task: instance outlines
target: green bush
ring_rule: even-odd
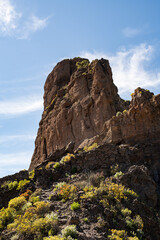
[[[127,208],[123,208],[125,209],[121,209],[121,212],[124,217],[129,216],[131,215],[132,211]]]
[[[58,169],[60,167],[60,163],[58,162],[56,162],[53,167],[54,169]]]
[[[75,211],[79,209],[80,209],[80,204],[77,202],[73,202],[70,207],[71,209],[71,210]]]
[[[115,178],[120,178],[118,177],[123,176],[123,174],[120,170],[118,173],[117,171],[114,175]]]
[[[32,180],[34,178],[35,174],[35,170],[33,170],[29,172],[29,178]]]
[[[81,60],[83,61],[79,62],[76,63],[77,69],[86,68],[88,67],[89,63],[90,62],[86,59],[87,60]]]
[[[30,180],[25,179],[20,181],[19,181],[18,185],[17,190],[21,190],[25,188],[24,187],[30,183]]]
[[[62,238],[63,236],[66,240],[68,237],[72,237],[73,239],[77,237],[78,233],[76,229],[76,226],[74,225],[70,225],[66,227],[62,230]]]
[[[16,180],[12,182],[11,181],[7,181],[2,184],[1,187],[2,188],[8,188],[10,190],[16,189],[18,185],[18,182]]]
[[[39,196],[30,196],[29,201],[34,204],[35,203],[40,201],[40,200]]]

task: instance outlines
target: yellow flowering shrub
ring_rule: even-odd
[[[57,189],[56,187],[55,190],[57,193],[58,198],[62,200],[67,201],[69,199],[75,198],[73,197],[76,195],[77,191],[77,187],[72,184],[71,186],[71,184],[63,183],[61,187],[60,185]]]
[[[67,155],[63,157],[62,158],[60,161],[61,164],[63,164],[70,161],[72,159],[70,158],[75,158],[75,155],[70,153],[67,153]]]
[[[13,222],[14,218],[16,214],[16,210],[13,208],[2,208],[0,211],[0,231],[2,231],[9,223]]]
[[[22,190],[24,187],[30,183],[30,180],[25,179],[20,181],[19,182],[17,188],[17,190]]]
[[[33,204],[36,206],[36,213],[41,216],[45,216],[43,215],[49,211],[50,204],[47,202],[40,201]]]
[[[111,240],[123,240],[127,239],[127,234],[125,230],[123,230],[111,229],[111,235],[108,235],[108,238]]]
[[[98,148],[98,144],[97,143],[93,143],[93,144],[89,146],[86,146],[82,149],[86,152],[87,152],[95,148]]]
[[[21,210],[21,209],[27,202],[24,196],[20,196],[15,198],[14,198],[10,200],[8,206],[9,208],[13,208],[17,211]]]

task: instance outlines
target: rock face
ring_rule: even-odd
[[[95,142],[99,145],[106,143],[119,144],[131,144],[151,142],[154,143],[159,143],[160,125],[160,95],[154,96],[154,94],[145,89],[137,88],[133,94],[131,102],[122,100],[119,96],[117,88],[114,84],[112,78],[112,72],[108,60],[103,59],[99,60],[95,60],[90,63],[87,59],[77,58],[64,60],[57,64],[53,70],[49,75],[44,86],[44,111],[39,126],[37,137],[35,143],[35,149],[29,170],[34,168],[47,159],[53,156],[58,156],[63,153],[75,151],[87,145],[89,146]]]
[[[105,136],[104,141],[115,143],[129,143],[133,144],[138,142],[145,142],[149,141],[153,143],[158,143],[160,139],[159,140],[160,126],[159,124],[160,120],[160,94],[155,97],[152,93],[147,90],[142,89],[138,87],[132,95],[132,98],[130,106],[128,111],[124,111],[123,114],[116,114],[119,116],[114,117],[105,123],[104,132],[103,136]]]
[[[86,140],[101,134],[105,122],[115,116],[117,111],[122,111],[128,107],[129,103],[120,98],[117,92],[117,87],[113,84],[111,68],[108,61],[103,59],[93,61],[91,64],[87,59],[75,58],[70,60],[68,59],[58,63],[48,77],[44,87],[44,111],[39,126],[37,137],[35,143],[35,150],[31,162],[30,169],[43,162],[47,158],[52,155],[58,150],[64,149],[68,144],[72,143],[74,150],[83,145],[83,141],[85,140],[85,144],[89,144]]]

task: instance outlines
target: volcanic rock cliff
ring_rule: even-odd
[[[30,170],[34,168],[48,158],[60,153],[64,153],[64,150],[71,152],[97,142],[98,146],[104,143],[113,143],[117,144],[124,143],[129,143],[133,144],[139,142],[159,142],[160,124],[160,95],[155,96],[147,90],[137,88],[133,94],[131,102],[122,100],[118,94],[117,88],[114,84],[112,78],[112,72],[108,60],[103,59],[99,60],[95,60],[90,63],[87,59],[77,58],[64,60],[57,64],[53,70],[49,75],[44,86],[44,111],[39,126],[37,137],[35,143],[35,149],[30,166]]]
[[[108,60],[103,59],[94,61],[90,63],[87,59],[77,58],[64,60],[57,64],[53,70],[49,75],[44,86],[44,111],[39,126],[39,128],[35,144],[35,149],[30,167],[32,169],[57,151],[65,148],[68,144],[75,150],[80,146],[82,147],[94,141],[93,138],[100,135],[104,127],[105,122],[115,116],[118,111],[123,112],[123,110],[128,109],[129,101],[125,101],[120,98],[117,89],[113,82],[111,69]],[[91,142],[88,140],[92,138]]]

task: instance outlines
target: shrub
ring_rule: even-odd
[[[110,168],[111,175],[115,175],[118,171],[119,173],[119,165],[117,163],[116,165],[112,165]]]
[[[73,202],[70,207],[71,209],[71,210],[75,211],[79,209],[80,208],[80,204],[77,202]]]
[[[111,229],[111,235],[108,235],[108,238],[111,240],[120,240],[127,239],[127,232],[126,234],[125,230],[121,230]]]
[[[76,63],[77,69],[86,68],[88,67],[89,63],[90,62],[86,59],[87,60],[81,60],[83,61],[79,62]]]
[[[29,201],[34,204],[35,203],[40,201],[40,200],[39,196],[30,196]]]
[[[33,170],[29,172],[29,178],[32,180],[34,178],[35,174],[35,170]]]
[[[131,215],[132,211],[127,208],[123,209],[121,209],[121,212],[124,217],[129,216]]]
[[[55,169],[56,169],[60,167],[60,163],[58,162],[56,162],[53,167]]]
[[[54,165],[54,162],[52,161],[53,162],[48,162],[46,166],[45,167],[46,171],[47,170],[53,165]]]
[[[36,206],[36,213],[41,216],[45,216],[43,215],[46,214],[49,210],[50,204],[47,202],[40,201],[33,204]]]
[[[8,206],[9,208],[13,208],[17,211],[21,210],[21,209],[27,202],[24,196],[20,196],[15,198],[14,198],[10,200]]]
[[[63,236],[66,240],[68,237],[76,238],[78,234],[77,229],[76,231],[76,226],[74,225],[70,225],[66,227],[62,230],[62,238]]]
[[[13,181],[13,182],[8,183],[8,189],[11,190],[16,189],[18,185],[18,182],[17,181]]]
[[[21,190],[25,188],[24,187],[30,183],[30,180],[25,179],[20,181],[19,181],[18,185],[17,190]]]
[[[2,184],[1,187],[2,188],[8,188],[10,190],[16,189],[18,185],[18,182],[16,180],[12,182],[11,181],[7,181]]]
[[[10,223],[13,222],[14,218],[16,215],[16,210],[13,208],[2,208],[0,211],[0,230],[1,232],[4,228],[5,227]]]
[[[83,222],[88,223],[89,223],[89,221],[87,217],[85,218],[83,218]]]
[[[20,196],[24,196],[26,200],[28,200],[30,195],[32,194],[32,191],[28,189],[27,190],[26,192],[21,194]]]
[[[27,202],[22,208],[22,212],[25,212],[26,210],[27,209],[31,207],[32,207],[32,203],[31,202]]]
[[[52,221],[54,220],[43,218],[39,218],[34,221],[32,226],[33,230],[32,230],[35,235],[40,237],[43,236],[48,235],[48,232],[52,229],[53,234],[55,234],[57,231],[57,222]]]
[[[53,191],[55,192],[61,188],[62,187],[64,187],[62,186],[66,184],[66,182],[60,182],[58,183],[57,183]]]
[[[118,177],[123,176],[123,173],[120,171],[114,174],[115,179],[116,178],[120,178]]]
[[[95,148],[98,148],[98,144],[97,143],[93,143],[93,144],[89,146],[86,146],[82,149],[86,152],[87,152]]]
[[[118,117],[122,115],[122,112],[117,112],[116,115],[116,117]]]
[[[76,186],[72,185],[62,182],[61,184],[60,182],[59,186],[58,184],[54,190],[55,191],[57,191],[57,195],[59,199],[66,201],[66,200],[74,198],[75,194],[76,194],[77,190]]]
[[[63,157],[62,158],[60,161],[61,164],[65,164],[65,163],[70,161],[72,159],[70,158],[75,158],[75,155],[73,154],[67,153],[67,155]]]
[[[92,186],[86,186],[83,190],[85,193],[80,197],[83,199],[94,199],[96,196],[96,192],[97,188],[95,188]]]
[[[126,114],[127,112],[126,108],[123,112],[123,114]]]

